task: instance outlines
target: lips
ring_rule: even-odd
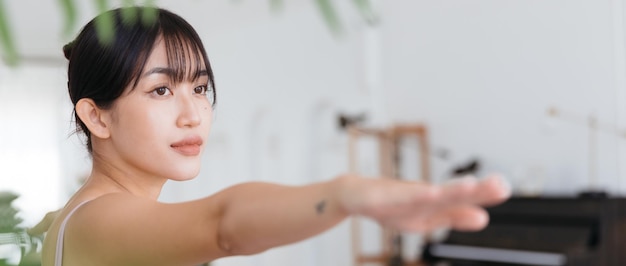
[[[190,137],[185,137],[185,138],[170,145],[174,150],[181,154],[185,156],[195,156],[199,154],[201,149],[201,145],[203,144],[202,138],[198,136],[188,136]]]

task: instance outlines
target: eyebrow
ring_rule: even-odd
[[[156,67],[145,72],[145,73],[141,76],[146,77],[153,74],[163,74],[168,75],[170,76],[174,74],[174,70],[170,68]]]

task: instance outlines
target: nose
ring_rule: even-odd
[[[193,99],[193,95],[183,95],[179,97],[178,106],[179,114],[176,122],[177,126],[182,128],[185,127],[195,127],[201,124],[202,121],[201,112],[198,108],[200,107]]]

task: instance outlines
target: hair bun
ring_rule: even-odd
[[[65,58],[69,60],[71,56],[73,48],[74,48],[74,41],[72,41],[67,44],[63,46],[63,51]]]

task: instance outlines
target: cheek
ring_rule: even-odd
[[[153,141],[155,137],[165,132],[164,128],[168,123],[172,112],[168,112],[166,108],[162,107],[158,108],[152,105],[142,104],[141,102],[119,110],[118,119],[115,132],[118,134],[118,137],[122,137],[137,144],[140,142]]]
[[[213,118],[213,109],[210,105],[205,107],[204,107],[202,111],[203,111],[203,121],[206,121],[203,124],[207,134],[211,127]]]

